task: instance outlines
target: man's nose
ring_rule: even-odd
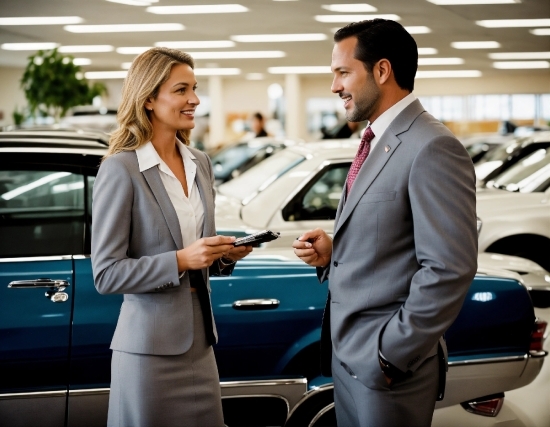
[[[335,77],[333,80],[331,87],[331,91],[334,93],[338,93],[342,91],[343,89],[338,79]]]

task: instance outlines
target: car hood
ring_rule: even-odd
[[[216,196],[216,202],[215,215],[216,227],[218,234],[233,235],[237,237],[257,231],[258,230],[252,230],[242,221],[241,216],[242,202],[238,199],[222,195],[218,193]]]
[[[510,192],[505,190],[491,189],[479,189],[476,194],[478,215],[483,221],[483,216],[489,217],[494,215],[499,216],[503,213],[518,210],[524,210],[533,204],[539,206],[542,198],[544,197],[543,193],[528,193]]]

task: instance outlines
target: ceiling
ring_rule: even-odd
[[[156,42],[183,41],[230,40],[230,36],[252,34],[272,34],[321,33],[327,36],[326,41],[251,43],[236,42],[234,47],[222,49],[186,49],[190,54],[194,52],[247,51],[283,51],[286,56],[279,58],[249,59],[198,59],[197,68],[230,67],[241,69],[240,79],[250,73],[261,73],[268,77],[268,67],[289,66],[330,66],[333,30],[346,23],[322,23],[314,19],[315,15],[346,14],[324,10],[321,5],[354,3],[352,0],[309,0],[287,1],[263,0],[207,0],[205,4],[223,4],[236,3],[250,9],[243,13],[213,14],[164,15],[149,13],[144,6],[132,6],[101,0],[0,0],[0,17],[47,16],[77,16],[83,18],[82,24],[109,24],[180,23],[185,26],[185,30],[158,32],[80,34],[66,31],[62,25],[0,25],[0,44],[9,43],[53,42],[63,45],[107,44],[115,48],[153,46]],[[437,55],[421,55],[421,58],[462,58],[465,63],[457,65],[421,65],[418,70],[478,70],[486,77],[515,74],[522,76],[535,74],[550,75],[549,69],[527,70],[496,70],[487,54],[497,52],[550,52],[550,36],[537,36],[530,33],[530,28],[486,28],[476,24],[477,20],[550,18],[550,0],[526,0],[513,4],[450,6],[439,6],[425,0],[372,0],[367,3],[377,8],[376,14],[397,14],[403,26],[428,26],[431,33],[414,35],[419,48],[437,48]],[[73,53],[74,57],[91,59],[91,65],[83,66],[84,71],[121,71],[121,64],[132,60],[135,55],[121,54],[113,51],[104,53]],[[31,51],[11,51],[0,49],[0,66],[24,67]],[[460,50],[451,47],[451,41],[498,41],[502,47],[495,49]],[[201,4],[196,0],[160,0],[154,6]]]

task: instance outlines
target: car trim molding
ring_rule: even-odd
[[[8,258],[0,258],[0,262],[24,262],[47,261],[52,261],[69,260],[73,259],[73,255],[62,255],[60,256],[52,256],[34,257],[30,257]]]
[[[476,359],[456,361],[449,361],[448,364],[450,366],[461,366],[466,365],[494,363],[499,363],[515,361],[522,361],[526,360],[532,356],[528,354],[522,354],[524,355],[510,356],[494,357],[490,358]]]
[[[0,394],[0,400],[8,400],[16,398],[18,399],[33,398],[56,397],[66,397],[66,390],[60,390],[56,391],[48,391],[36,392],[18,393],[14,393]]]

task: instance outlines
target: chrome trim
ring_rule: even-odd
[[[519,356],[509,356],[497,357],[481,359],[475,359],[459,361],[449,361],[448,364],[450,366],[460,366],[477,364],[498,363],[521,361],[527,360],[530,356],[527,354]]]
[[[74,254],[73,259],[87,259],[91,258],[91,255],[75,255]]]
[[[20,393],[14,393],[0,394],[0,400],[24,399],[35,398],[58,397],[66,397],[67,393],[65,390],[61,390],[57,391],[32,392]]]
[[[54,256],[32,257],[9,258],[0,258],[0,263],[5,262],[25,262],[48,261],[55,261],[66,260],[70,260],[74,257],[71,255],[63,255],[59,256]]]
[[[292,409],[287,419],[291,417],[299,406],[301,405],[311,397],[322,392],[324,392],[328,390],[335,388],[334,387],[333,383],[327,383],[307,391],[303,396],[296,404]]]
[[[24,152],[29,153],[45,153],[68,154],[73,154],[88,155],[97,156],[99,159],[107,153],[107,149],[103,147],[97,147],[96,149],[71,147],[64,147],[60,148],[54,147],[43,147],[38,146],[34,147],[0,147],[0,152],[20,153]],[[54,143],[56,142],[48,141],[50,143]]]
[[[232,399],[239,398],[246,399],[256,397],[262,397],[277,398],[282,400],[285,402],[287,409],[286,413],[288,414],[290,407],[289,401],[284,397],[280,395],[268,394],[256,394],[252,395],[240,395],[226,396],[222,396],[222,400],[227,399]]]
[[[334,408],[335,404],[333,403],[332,403],[328,405],[316,414],[316,415],[309,424],[308,427],[314,427],[314,424],[326,413],[330,410]]]
[[[544,350],[537,351],[533,350],[530,350],[529,352],[529,356],[534,358],[538,358],[545,357],[548,355],[548,352]]]
[[[73,390],[69,390],[69,396],[85,396],[98,395],[102,395],[109,394],[110,392],[110,388],[98,388],[96,389],[91,389]]]
[[[296,384],[307,384],[307,378],[288,378],[290,379],[268,380],[261,380],[239,381],[232,381],[220,382],[220,388],[246,387],[269,386],[295,385]]]
[[[262,299],[254,299],[238,300],[233,302],[232,307],[237,310],[250,310],[269,309],[273,309],[279,307],[280,303],[279,299],[267,298]]]

